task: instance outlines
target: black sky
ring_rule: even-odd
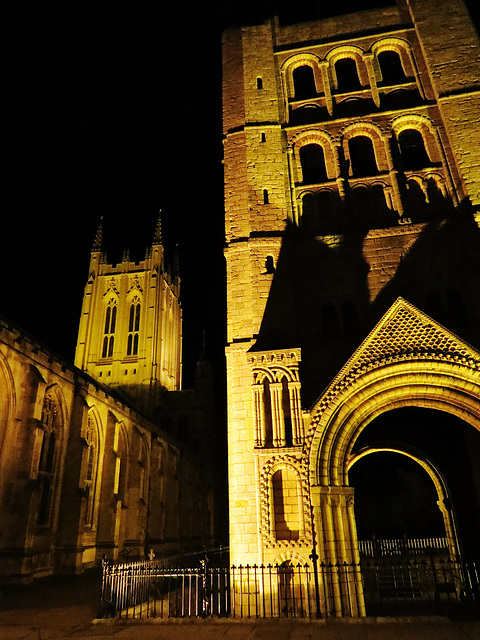
[[[221,106],[221,33],[225,26],[247,24],[278,14],[284,22],[349,11],[364,6],[379,6],[383,2],[336,2],[333,10],[311,0],[286,11],[287,3],[268,0],[233,2],[220,6],[186,3],[134,2],[16,2],[2,20],[7,37],[6,74],[2,89],[5,112],[3,123],[3,165],[0,258],[2,269],[0,312],[72,361],[92,241],[102,215],[108,262],[121,261],[123,248],[129,248],[131,259],[141,260],[152,239],[159,207],[164,211],[164,236],[169,251],[178,242],[182,275],[186,349],[195,356],[199,349],[203,327],[217,351],[223,346],[223,218]]]

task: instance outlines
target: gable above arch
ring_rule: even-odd
[[[394,362],[414,360],[437,360],[461,364],[480,374],[480,353],[470,345],[403,298],[399,297],[385,314],[334,378],[322,397],[335,395],[336,391],[347,386],[356,378],[370,370]]]
[[[339,372],[311,409],[309,426],[306,438],[306,447],[309,452],[309,464],[311,483],[343,484],[349,452],[356,438],[368,423],[383,412],[402,406],[419,406],[438,409],[454,414],[468,422],[480,431],[480,353],[471,346],[404,299],[398,298]]]

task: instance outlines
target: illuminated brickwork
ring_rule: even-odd
[[[463,4],[418,0],[380,9],[282,27],[277,18],[263,24],[225,31],[223,42],[223,88],[227,297],[227,375],[231,561],[235,564],[307,561],[313,547],[323,562],[359,560],[352,488],[348,486],[348,470],[357,437],[376,416],[399,406],[434,407],[457,416],[479,429],[479,353],[466,342],[480,348],[479,248],[480,200],[480,50],[476,33]],[[459,553],[450,514],[442,512],[452,555]],[[333,599],[345,597],[338,584]],[[356,394],[346,393],[352,383]]]

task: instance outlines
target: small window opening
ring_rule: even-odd
[[[261,142],[264,143],[266,142],[266,135],[263,131],[261,134]]]
[[[295,98],[298,99],[314,98],[317,94],[313,69],[308,65],[304,65],[299,67],[298,67],[293,71],[292,75],[294,86]]]
[[[269,197],[268,190],[264,189],[263,192],[263,200],[264,204],[269,204]]]
[[[399,133],[398,140],[405,170],[414,170],[430,166],[431,164],[430,160],[426,151],[422,134],[417,129],[407,129]]]
[[[308,144],[300,148],[300,161],[302,169],[303,179],[303,184],[310,184],[323,182],[328,179],[323,148],[317,144]]]
[[[378,61],[382,76],[382,82],[387,85],[399,84],[403,82],[407,79],[405,74],[399,54],[394,51],[389,50],[380,52],[378,56]]]
[[[372,140],[367,136],[356,136],[348,141],[351,163],[352,176],[359,177],[373,175],[378,173],[378,169],[375,156]]]
[[[257,89],[263,89],[263,79],[261,77],[257,77]]]
[[[275,273],[275,269],[273,256],[269,255],[266,258],[265,265],[266,273],[269,274],[273,274]]]
[[[338,60],[335,64],[335,70],[337,78],[337,87],[339,92],[346,92],[360,90],[362,87],[359,78],[355,60],[351,58],[345,58]]]

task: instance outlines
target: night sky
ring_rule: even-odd
[[[188,387],[192,363],[200,350],[202,331],[206,329],[208,343],[218,358],[224,346],[223,195],[221,112],[221,32],[227,26],[258,22],[277,13],[283,23],[301,20],[333,12],[312,0],[285,11],[286,3],[269,1],[249,2],[245,0],[213,8],[200,3],[170,3],[167,10],[161,2],[16,2],[2,20],[6,36],[6,77],[2,85],[4,115],[2,138],[3,165],[0,255],[2,270],[0,312],[63,356],[72,361],[91,247],[100,220],[103,216],[105,246],[109,263],[121,261],[123,249],[129,249],[131,259],[143,260],[146,247],[151,243],[159,208],[163,211],[164,236],[168,255],[179,244],[184,320],[185,370]],[[335,11],[340,13],[359,8],[360,2],[335,2]],[[366,7],[384,4],[375,0],[361,4]]]

